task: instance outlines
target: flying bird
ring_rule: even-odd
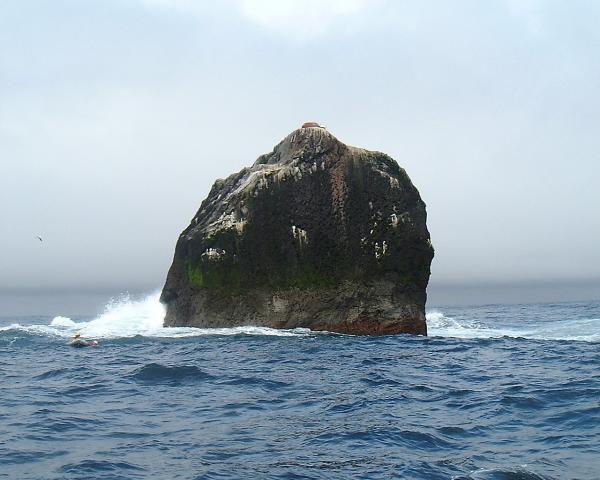
[[[43,242],[42,238],[39,236],[37,236],[37,240],[38,238],[40,242]]]

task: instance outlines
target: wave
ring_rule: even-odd
[[[465,317],[451,317],[438,310],[433,310],[426,313],[428,336],[464,338],[468,339],[481,338],[500,338],[505,337],[541,340],[563,340],[596,342],[600,341],[600,318],[566,319],[547,321],[526,321],[521,325],[502,325],[487,323],[485,318],[477,319]]]
[[[215,378],[215,377],[201,370],[197,367],[193,365],[185,365],[167,366],[156,363],[149,363],[135,370],[131,376],[134,380],[145,383],[177,383],[185,381],[202,381]]]
[[[216,335],[308,336],[326,332],[313,332],[308,329],[283,330],[254,326],[244,326],[223,328],[164,327],[165,307],[159,302],[160,292],[155,292],[143,298],[136,300],[127,295],[109,301],[101,314],[91,320],[76,321],[64,316],[55,316],[49,324],[35,324],[25,325],[17,323],[0,328],[0,333],[4,331],[18,331],[33,335],[67,338],[72,337],[77,330],[84,338],[95,339],[106,339],[127,338],[139,336],[148,337],[173,338]],[[456,316],[449,316],[438,310],[431,310],[426,313],[429,335],[433,337],[478,338],[497,338],[506,337],[545,340],[573,340],[593,342],[600,342],[600,318],[572,318],[572,312],[564,312],[560,315],[540,320],[530,313],[526,317],[519,319],[500,319],[495,315],[475,309],[466,311]]]
[[[482,469],[476,471],[467,476],[456,476],[452,477],[452,480],[552,480],[551,477],[543,476],[526,469],[524,465],[516,468]]]
[[[70,338],[78,331],[84,338],[93,339],[105,339],[128,338],[139,336],[147,337],[174,338],[214,335],[254,335],[277,336],[305,336],[315,334],[308,329],[279,330],[265,327],[245,326],[225,328],[164,327],[165,307],[159,302],[160,292],[156,292],[140,300],[134,300],[127,295],[109,301],[105,307],[103,313],[89,321],[75,321],[68,317],[62,316],[55,316],[49,324],[42,324],[24,325],[16,323],[0,328],[0,332],[14,330],[33,335],[37,335]]]

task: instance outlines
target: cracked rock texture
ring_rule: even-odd
[[[374,335],[401,333],[426,334],[425,305],[430,266],[434,253],[427,228],[425,204],[404,170],[388,155],[345,145],[323,128],[313,127],[295,130],[267,154],[260,156],[252,166],[215,183],[188,227],[180,235],[161,298],[167,309],[165,326],[227,327],[251,325],[279,328],[306,328],[344,333]]]

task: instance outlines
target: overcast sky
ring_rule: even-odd
[[[7,0],[0,3],[0,291],[47,289],[151,289],[162,287],[178,235],[188,223],[215,180],[247,166],[305,120],[319,121],[345,143],[388,153],[405,168],[427,204],[428,223],[436,253],[432,268],[432,285],[525,284],[599,284],[600,274],[600,28],[600,1],[547,1],[247,0],[214,1],[172,0]]]

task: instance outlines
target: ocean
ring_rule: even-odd
[[[429,308],[428,313],[429,337],[404,336],[359,337],[298,330],[282,331],[253,327],[226,329],[162,328],[163,309],[156,293],[142,299],[121,298],[110,302],[96,318],[68,318],[63,316],[7,317],[0,318],[0,479],[420,479],[491,480],[600,479],[600,302],[560,303]],[[74,350],[65,344],[77,329],[85,338],[99,340],[99,346]]]

